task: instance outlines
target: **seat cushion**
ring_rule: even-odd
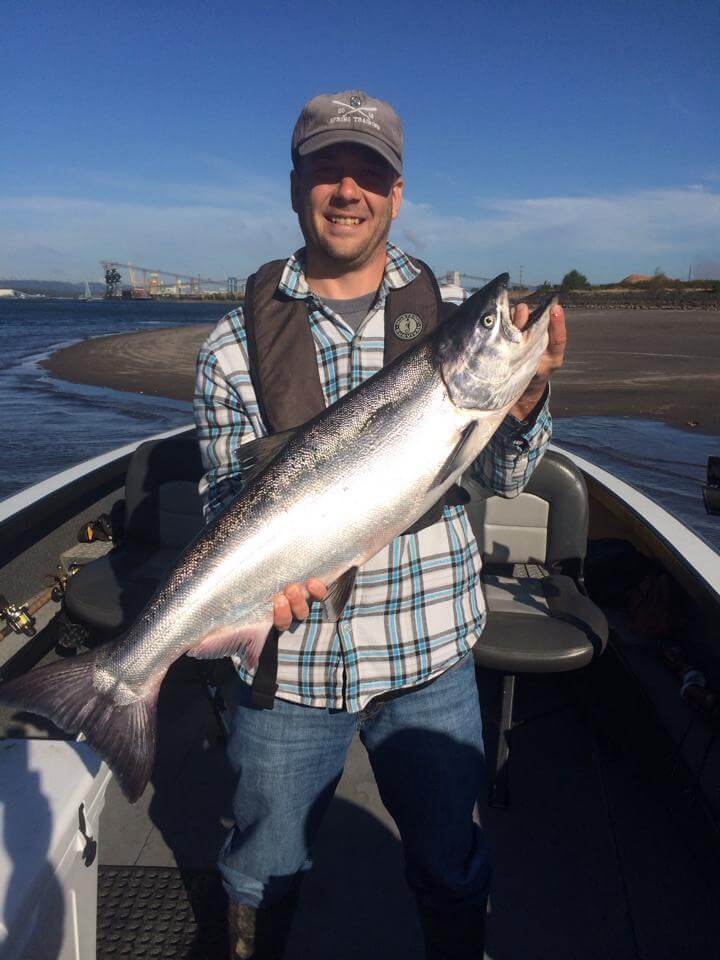
[[[119,547],[103,557],[84,566],[70,579],[65,596],[65,606],[72,619],[80,621],[91,627],[114,633],[127,628],[139,614],[152,595],[155,589],[180,554],[180,549],[165,547],[147,547],[134,545],[129,547]]]
[[[145,442],[139,445],[129,463],[125,484],[126,517],[125,522],[125,536],[128,541],[172,547],[184,547],[203,527],[202,506],[198,491],[198,483],[203,474],[203,470],[196,433],[192,432]]]
[[[133,512],[127,516],[126,538],[140,544],[185,547],[204,527],[202,504],[198,491],[198,481],[180,480],[168,480],[143,492],[141,497],[137,495]]]
[[[573,670],[585,666],[603,651],[608,637],[607,623],[601,610],[588,598],[583,595],[569,576],[552,575],[542,579],[515,579],[511,577],[485,575],[484,582],[488,614],[486,627],[473,650],[476,662],[481,666],[510,673],[523,672],[557,672]]]
[[[547,553],[547,534],[549,511],[549,501],[523,491],[517,498],[507,499],[498,496],[485,499],[473,498],[467,508],[469,518],[485,562],[510,564],[526,562],[530,557],[543,562]]]

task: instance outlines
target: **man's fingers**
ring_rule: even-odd
[[[565,312],[559,303],[554,306],[550,312],[550,325],[548,331],[548,336],[551,347],[556,346],[564,346],[567,342],[567,328],[565,325]]]
[[[273,597],[273,619],[274,625],[280,632],[288,629],[292,622],[292,613],[289,601],[284,594],[278,594]]]
[[[323,600],[327,593],[327,589],[324,583],[317,579],[309,579],[304,586],[298,583],[288,584],[283,592],[273,597],[273,618],[274,624],[278,630],[286,630],[291,626],[293,619],[304,620],[309,616],[309,600]]]
[[[528,305],[525,303],[520,303],[511,309],[511,318],[515,326],[522,330],[527,324],[529,318],[530,312]]]
[[[558,305],[552,308],[550,312],[550,325],[548,329],[548,345],[545,354],[553,371],[561,366],[565,355],[565,347],[567,343],[567,330],[565,326],[565,312],[562,307]]]
[[[303,620],[307,618],[309,614],[309,607],[307,601],[308,594],[305,588],[297,583],[285,586],[284,593],[289,602],[292,613],[295,618],[299,620]]]
[[[559,346],[564,347],[567,338],[564,309],[559,305],[554,305],[550,312],[548,336],[549,336],[549,352],[556,352],[555,348]],[[530,309],[527,303],[520,303],[511,309],[511,318],[515,326],[522,330],[526,327],[530,316]]]
[[[324,583],[317,579],[310,579],[306,581],[306,587],[311,598],[315,600],[323,600],[327,593],[327,589]]]

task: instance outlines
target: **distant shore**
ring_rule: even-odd
[[[620,288],[610,289],[566,292],[559,294],[567,309],[578,311],[600,311],[609,310],[616,311],[658,310],[720,312],[720,292],[688,289],[682,290],[664,289],[655,291]],[[519,295],[531,302],[540,300],[548,294],[537,291],[530,294]]]
[[[720,436],[720,313],[713,310],[584,310],[568,309],[568,347],[564,366],[553,379],[551,410],[556,417],[599,416],[645,418],[664,421],[673,426]],[[197,350],[214,324],[197,324],[95,338],[61,349],[41,363],[52,376],[72,382],[192,401]]]

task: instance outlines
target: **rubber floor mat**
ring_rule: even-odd
[[[97,935],[97,960],[119,960],[125,958],[172,960],[225,960],[227,953],[226,918],[227,900],[216,871],[182,871],[176,868],[109,866],[99,867]]]

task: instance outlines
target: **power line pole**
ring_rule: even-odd
[[[519,275],[518,286],[523,289],[523,272],[524,266],[520,264],[519,271]]]

